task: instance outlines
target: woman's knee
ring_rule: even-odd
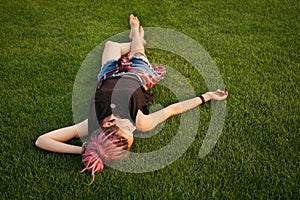
[[[121,51],[120,44],[116,42],[108,41],[106,43],[105,41],[105,46],[102,56],[102,65],[104,65],[107,61],[112,60],[117,60],[121,55]]]
[[[119,46],[119,43],[115,42],[108,40],[110,41],[105,42],[105,48],[119,48],[120,44]]]

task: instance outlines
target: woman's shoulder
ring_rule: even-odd
[[[138,110],[135,123],[136,127],[137,130],[140,131],[144,132],[148,131],[148,128],[151,123],[151,120],[150,115],[148,115],[144,114],[141,110]]]

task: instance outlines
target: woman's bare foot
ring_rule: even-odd
[[[131,14],[129,18],[129,22],[131,29],[138,29],[140,25],[140,23],[137,17],[132,14]]]
[[[143,45],[146,45],[146,42],[144,38],[144,30],[142,26],[140,26],[140,23],[137,17],[132,14],[130,16],[129,22],[131,29],[129,36],[130,39],[132,40],[134,32],[137,32],[138,31],[143,42]]]
[[[131,14],[129,18],[129,23],[131,31],[130,30],[129,38],[132,39],[134,33],[139,32],[140,23],[137,17],[132,14]]]
[[[142,38],[143,43],[144,47],[147,43],[145,39],[144,38],[144,33],[145,35],[143,27],[141,25],[139,28],[140,37]]]

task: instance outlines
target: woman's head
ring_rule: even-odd
[[[104,165],[116,160],[120,160],[125,158],[128,155],[129,151],[128,151],[130,147],[128,143],[128,139],[127,139],[121,135],[125,135],[123,134],[121,129],[116,126],[112,126],[103,130],[99,129],[92,134],[84,152],[82,155],[82,161],[85,167],[81,172],[83,172],[87,170],[92,172],[93,179],[91,183],[94,181],[94,177],[96,172],[100,172],[104,169]]]
[[[134,139],[133,134],[136,128],[131,122],[129,119],[121,119],[120,116],[113,114],[106,117],[102,120],[101,119],[100,125],[102,129],[106,129],[110,127],[115,126],[119,127],[120,131],[117,132],[118,134],[119,135],[126,138],[127,139],[129,148],[130,148],[132,144]]]

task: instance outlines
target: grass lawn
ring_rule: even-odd
[[[300,133],[299,50],[299,20],[300,4],[297,0],[209,1],[136,0],[126,1],[122,0],[80,1],[69,0],[53,1],[35,0],[15,1],[1,0],[0,55],[0,98],[0,150],[0,199],[7,199],[197,199],[299,199],[300,161]],[[208,127],[210,115],[210,105],[207,104],[200,108],[201,123],[195,140],[185,153],[176,161],[162,169],[145,173],[128,173],[109,168],[97,175],[93,185],[87,186],[91,179],[90,173],[79,173],[83,166],[79,155],[64,155],[46,152],[35,147],[34,142],[38,136],[48,131],[73,124],[72,103],[73,85],[78,71],[89,52],[106,39],[129,28],[127,21],[130,13],[138,14],[143,27],[157,27],[170,29],[183,33],[198,42],[210,55],[218,67],[224,83],[230,95],[227,101],[225,125],[221,136],[213,150],[203,159],[197,157]],[[187,78],[197,93],[205,92],[207,88],[202,78],[190,72],[191,66],[183,59],[171,53],[148,49],[150,60],[171,66]],[[160,134],[148,139],[137,139],[132,151],[141,152],[159,149],[171,140],[177,127],[171,125],[180,123],[180,115],[167,120]],[[176,98],[161,86],[154,89],[158,94],[155,101],[163,105],[176,102]],[[80,139],[70,142],[81,146]]]

